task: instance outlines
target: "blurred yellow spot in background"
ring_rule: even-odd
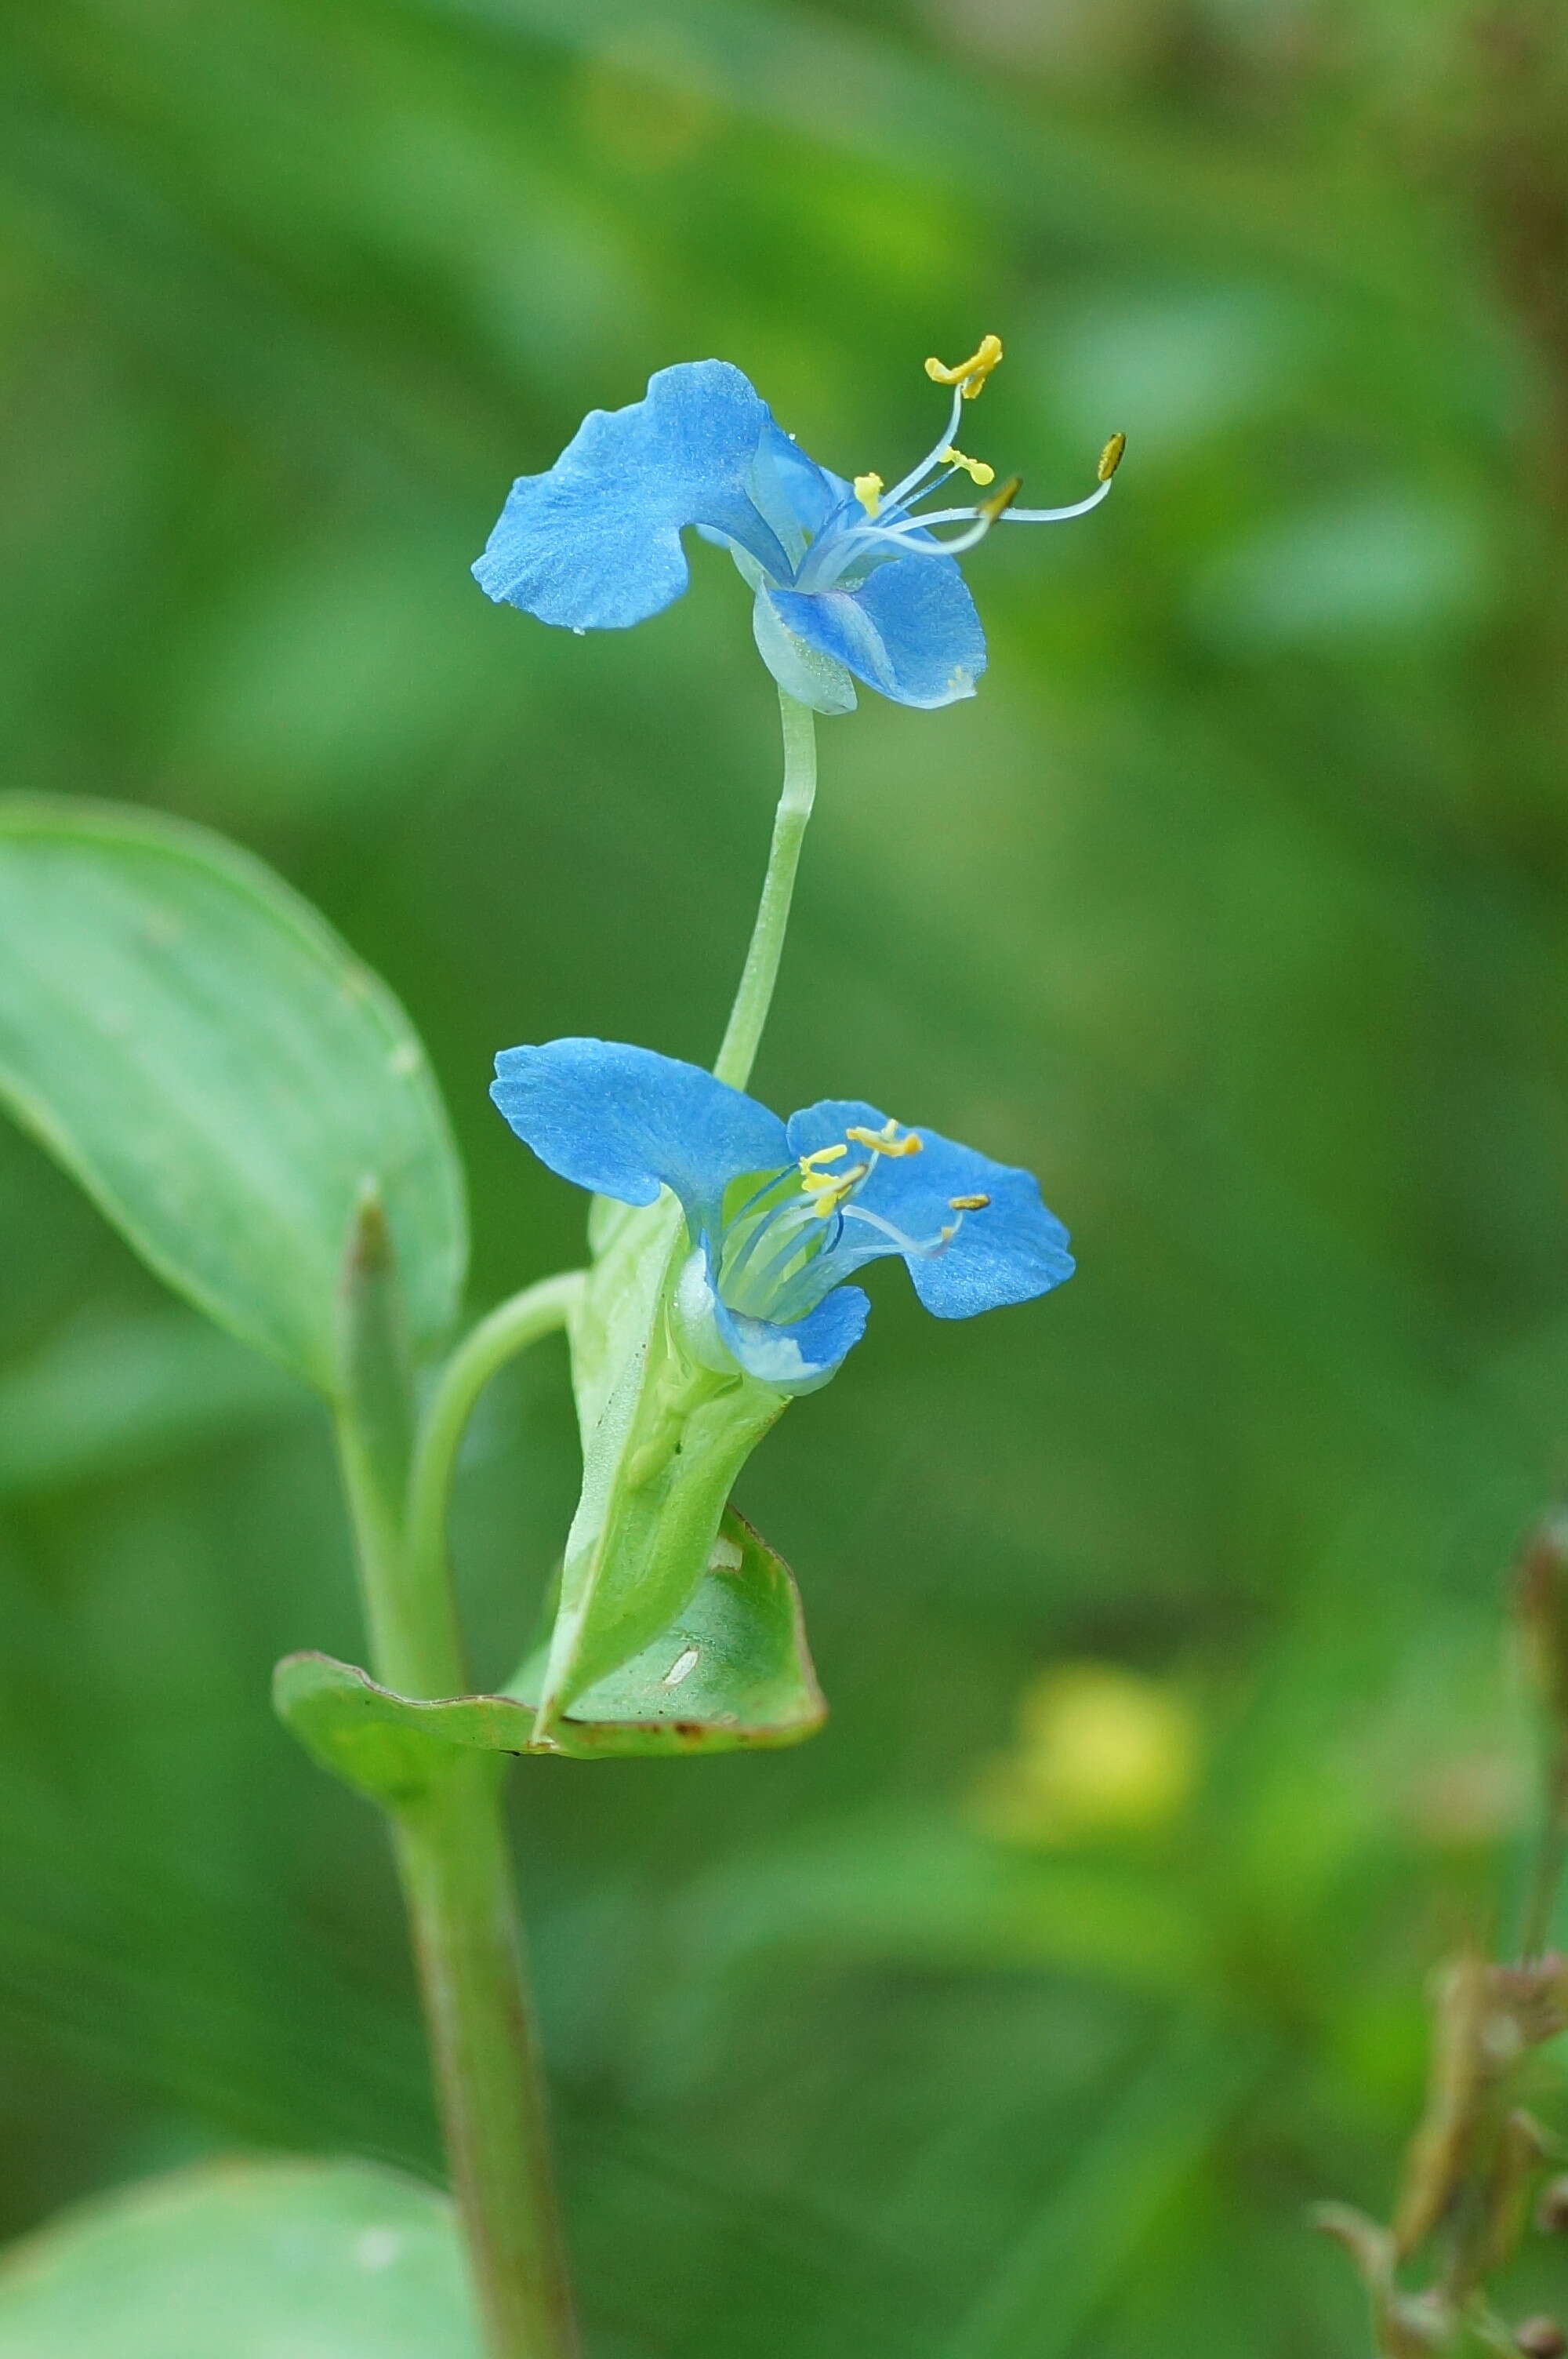
[[[973,1791],[973,1810],[984,1832],[1009,1843],[1051,1847],[1159,1831],[1178,1819],[1189,1806],[1197,1783],[1200,1733],[1191,1704],[1170,1684],[1117,1666],[1085,1662],[1056,1667],[1032,1681],[1021,1700],[1018,1743],[983,1766]]]

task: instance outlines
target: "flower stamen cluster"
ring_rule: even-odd
[[[1000,339],[989,334],[970,360],[951,369],[932,359],[926,362],[926,375],[955,388],[944,433],[921,462],[888,491],[880,473],[857,475],[851,486],[864,522],[851,515],[848,502],[829,516],[811,541],[796,575],[795,589],[810,592],[859,583],[871,565],[882,558],[950,558],[976,546],[1004,516],[1033,523],[1065,521],[1091,510],[1106,497],[1126,437],[1115,437],[1104,447],[1097,473],[1097,489],[1084,500],[1059,509],[1019,510],[1014,505],[1022,479],[1014,475],[992,498],[969,506],[921,510],[914,503],[935,497],[961,473],[981,490],[995,482],[995,467],[967,456],[953,441],[963,403],[977,397],[1003,355]],[[961,525],[968,528],[945,539],[934,537],[934,526]]]
[[[797,1156],[793,1175],[788,1168],[766,1175],[719,1232],[717,1258],[719,1290],[732,1307],[755,1317],[788,1321],[820,1297],[822,1288],[812,1277],[815,1265],[842,1246],[846,1223],[861,1223],[887,1240],[892,1252],[925,1260],[946,1252],[958,1234],[966,1214],[989,1208],[989,1196],[981,1192],[946,1198],[946,1208],[959,1217],[940,1223],[934,1235],[921,1238],[856,1201],[880,1158],[897,1161],[924,1151],[923,1136],[890,1119],[875,1130],[860,1123],[847,1125],[842,1139]],[[850,1152],[851,1142],[866,1150],[865,1158],[835,1169]]]
[[[1065,1231],[1042,1203],[1034,1180],[927,1129],[914,1130],[860,1101],[824,1101],[784,1121],[699,1069],[628,1045],[580,1039],[509,1049],[498,1059],[494,1098],[514,1130],[552,1169],[592,1191],[632,1204],[652,1204],[665,1187],[681,1202],[690,1250],[676,1294],[680,1329],[704,1366],[739,1370],[786,1392],[811,1389],[831,1375],[862,1332],[869,1305],[860,1288],[844,1282],[881,1257],[903,1258],[927,1309],[953,1319],[1045,1293],[1072,1271]]]

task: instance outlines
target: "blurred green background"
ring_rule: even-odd
[[[587,0],[56,0],[6,16],[0,151],[6,783],[147,801],[226,829],[275,862],[394,983],[431,1046],[473,1174],[477,1307],[580,1254],[581,1201],[515,1147],[484,1100],[495,1047],[578,1030],[710,1056],[748,930],[774,794],[776,711],[731,567],[697,548],[690,596],[637,633],[576,640],[488,605],[467,576],[508,483],[672,359],[730,357],[827,463],[896,473],[939,424],[921,360],[1007,341],[969,444],[1046,502],[1077,496],[1111,429],[1130,447],[1108,506],[1060,533],[1000,534],[969,562],[993,660],[977,701],[931,716],[880,702],[822,727],[823,786],[759,1090],[779,1105],[860,1093],[1034,1168],[1076,1235],[1081,1274],[1049,1303],[942,1328],[885,1272],[868,1343],[752,1461],[739,1502],[798,1569],[833,1719],[800,1753],[694,1765],[524,1766],[512,1783],[595,2359],[1354,2357],[1366,2341],[1349,2271],[1303,2223],[1321,2195],[1383,2206],[1422,2079],[1424,1977],[1518,1875],[1528,1751],[1499,1643],[1500,1575],[1568,1433],[1563,565],[1568,484],[1568,41],[1548,0],[847,0],[838,7]],[[324,1424],[303,1396],[167,1300],[37,1149],[0,1133],[0,2226],[16,2234],[81,2192],[235,2144],[364,2151],[427,2174],[439,2167],[393,1881],[371,1814],[297,1756],[267,1712],[268,1669],[290,1647],[362,1653]],[[456,1540],[482,1673],[509,1665],[575,1495],[574,1440],[555,1346],[493,1389],[466,1466]],[[1539,2252],[1515,2282],[1518,2305],[1562,2299],[1563,2267]],[[77,1698],[113,1743],[70,1739]]]

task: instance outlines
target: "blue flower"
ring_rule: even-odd
[[[1035,1179],[926,1130],[909,1130],[861,1101],[823,1101],[784,1121],[702,1069],[640,1048],[582,1038],[502,1051],[491,1095],[514,1130],[550,1169],[584,1189],[633,1206],[650,1206],[667,1187],[682,1205],[692,1250],[677,1282],[673,1310],[684,1343],[701,1365],[744,1373],[786,1393],[812,1389],[830,1377],[863,1331],[870,1306],[864,1292],[843,1282],[871,1260],[896,1255],[905,1261],[921,1300],[939,1318],[959,1318],[1044,1294],[1073,1273],[1065,1230],[1042,1202]]]
[[[1074,506],[1052,511],[1018,508],[1016,477],[978,506],[920,506],[961,473],[984,489],[995,472],[955,449],[961,405],[978,395],[1001,355],[1000,340],[989,335],[973,356],[951,368],[929,360],[926,373],[953,388],[947,428],[924,461],[888,491],[874,473],[849,481],[813,462],[781,428],[740,369],[714,359],[657,371],[643,400],[615,412],[591,411],[552,469],[517,481],[473,573],[492,598],[576,632],[629,626],[664,609],[688,586],[683,528],[728,546],[754,594],[753,628],[760,650],[782,688],[819,712],[852,710],[856,678],[897,702],[931,709],[970,695],[986,662],[984,635],[955,559],[1000,522],[1053,522],[1087,512],[1106,496],[1122,445],[1116,436],[1101,456],[1098,490]],[[958,527],[945,542],[932,527]]]

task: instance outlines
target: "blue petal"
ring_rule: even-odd
[[[811,542],[815,540],[852,487],[812,461],[769,416],[759,439],[748,486],[752,500],[790,560],[790,579]]]
[[[929,710],[971,695],[986,663],[985,641],[979,617],[955,560],[909,556],[875,566],[858,589],[818,592],[764,591],[781,622],[797,636],[894,701]]]
[[[712,1313],[717,1331],[735,1360],[753,1378],[791,1393],[813,1391],[830,1379],[864,1331],[871,1307],[868,1296],[858,1287],[839,1286],[805,1317],[789,1324],[776,1323],[733,1312],[715,1296]]]
[[[983,1194],[990,1200],[984,1209],[965,1214],[956,1235],[941,1251],[911,1251],[847,1209],[840,1239],[822,1259],[837,1276],[888,1253],[903,1252],[920,1299],[936,1316],[957,1319],[1044,1294],[1070,1276],[1074,1268],[1065,1228],[1044,1204],[1033,1174],[1005,1166],[920,1125],[921,1152],[899,1158],[879,1158],[854,1198],[855,1206],[885,1221],[914,1246],[934,1247],[943,1228],[956,1220],[951,1199]],[[787,1133],[790,1154],[804,1155],[841,1140],[850,1126],[881,1129],[886,1117],[864,1102],[821,1102],[791,1118]]]
[[[753,634],[760,655],[783,690],[818,713],[830,716],[854,711],[858,702],[854,682],[846,668],[797,636],[782,619],[767,587],[758,581],[753,605]]]
[[[679,533],[687,525],[704,524],[742,544],[775,577],[788,579],[794,569],[751,495],[752,468],[764,435],[782,439],[766,407],[740,369],[711,360],[665,368],[651,377],[644,399],[615,412],[591,411],[549,472],[518,480],[473,573],[489,594],[552,624],[579,629],[627,627],[656,613],[682,593],[689,578]]]
[[[802,1318],[792,1322],[772,1321],[734,1311],[719,1298],[712,1239],[705,1231],[680,1273],[672,1302],[673,1320],[686,1351],[701,1365],[719,1373],[731,1373],[737,1364],[755,1379],[792,1394],[814,1390],[828,1380],[863,1332],[870,1309],[869,1299],[856,1287],[840,1287]]]
[[[695,1228],[716,1217],[727,1184],[741,1175],[780,1169],[789,1161],[784,1127],[776,1115],[702,1069],[635,1046],[568,1037],[544,1045],[513,1048],[498,1054],[492,1097],[514,1130],[552,1170],[584,1189],[635,1205],[652,1203],[663,1184],[676,1193]]]

